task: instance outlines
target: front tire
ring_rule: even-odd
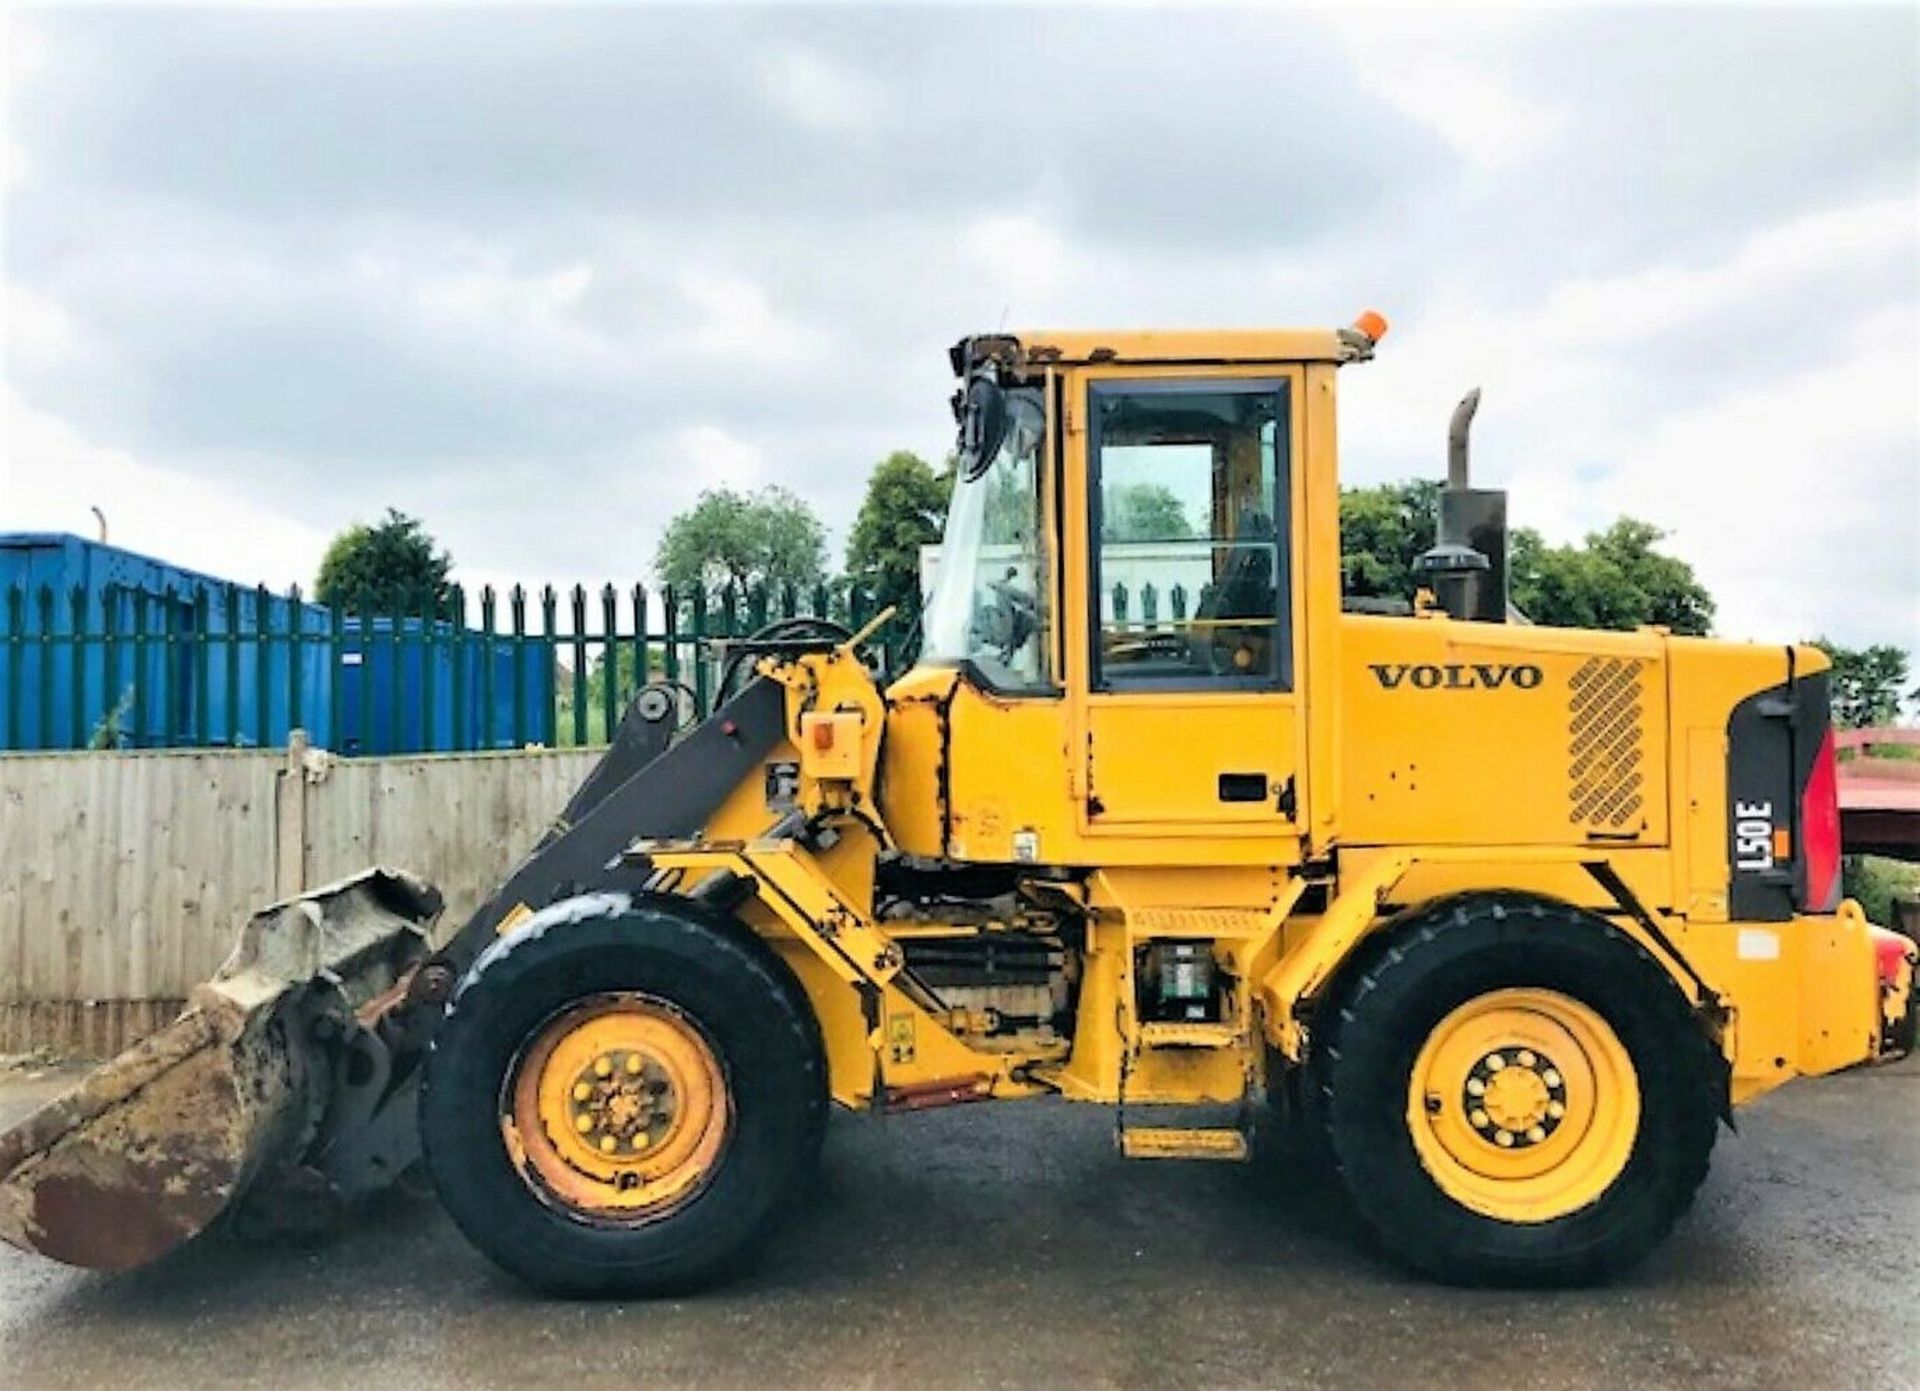
[[[1564,905],[1517,895],[1485,894],[1438,904],[1401,925],[1340,996],[1319,1048],[1320,1101],[1335,1162],[1358,1210],[1390,1251],[1424,1273],[1451,1284],[1577,1285],[1605,1278],[1644,1258],[1690,1204],[1707,1168],[1725,1096],[1714,1093],[1717,1056],[1672,979],[1631,939],[1606,921]]]
[[[539,915],[483,954],[460,987],[428,1058],[420,1112],[424,1154],[440,1198],[465,1236],[495,1263],[543,1291],[585,1297],[658,1295],[705,1286],[737,1270],[768,1235],[819,1149],[827,1106],[824,1059],[816,1023],[789,968],[746,930],[679,901],[608,894],[575,899]]]

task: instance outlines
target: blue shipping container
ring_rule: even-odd
[[[8,596],[9,612],[0,617],[0,704],[0,746],[18,749],[283,744],[294,723],[323,733],[330,661],[326,645],[328,610],[239,585],[114,546],[63,533],[0,534],[0,593]]]
[[[397,630],[392,618],[343,619],[332,727],[339,737],[326,745],[348,755],[424,752],[458,749],[500,749],[516,747],[515,730],[522,731],[524,742],[552,745],[555,741],[555,674],[549,642],[454,629],[450,623],[403,618]]]

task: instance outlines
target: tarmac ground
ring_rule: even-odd
[[[0,1245],[0,1385],[10,1389],[438,1388],[961,1387],[1636,1387],[1840,1389],[1920,1386],[1920,1058],[1894,1066],[1792,1085],[1742,1111],[1693,1213],[1647,1265],[1609,1288],[1545,1294],[1462,1290],[1425,1285],[1376,1254],[1337,1195],[1260,1164],[1123,1163],[1112,1149],[1109,1112],[1046,1101],[973,1106],[887,1119],[836,1117],[823,1179],[746,1279],[699,1297],[655,1303],[569,1304],[541,1299],[497,1272],[467,1246],[431,1197],[388,1195],[344,1229],[303,1245],[205,1239],[149,1270],[114,1277],[66,1269]],[[52,1093],[60,1074],[0,1073],[0,1125]]]

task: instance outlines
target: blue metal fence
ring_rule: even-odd
[[[662,678],[684,683],[702,712],[712,707],[725,641],[749,635],[776,618],[822,615],[857,627],[873,608],[856,589],[830,587],[649,593],[644,587],[481,591],[472,600],[459,588],[423,611],[357,619],[305,601],[297,586],[281,595],[219,583],[128,583],[114,579],[98,584],[11,583],[0,587],[0,750],[279,745],[299,726],[320,746],[351,755],[602,743],[641,683]],[[884,638],[888,664],[896,665],[916,632],[911,615],[903,615]]]

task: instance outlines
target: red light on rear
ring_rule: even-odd
[[[1816,754],[1801,799],[1801,851],[1803,859],[1802,909],[1811,912],[1830,912],[1839,907],[1841,880],[1840,868],[1841,842],[1838,802],[1835,742],[1833,732],[1828,729]]]

